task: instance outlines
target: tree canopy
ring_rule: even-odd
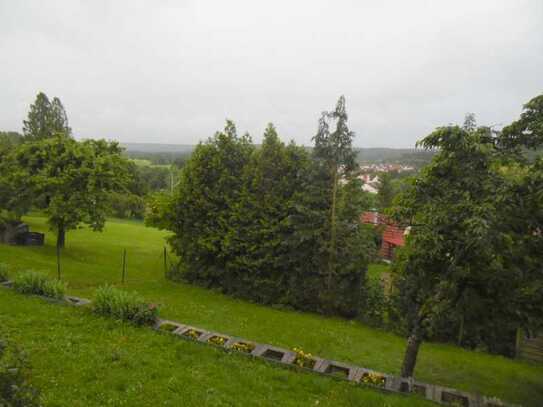
[[[23,121],[23,132],[25,141],[35,141],[49,138],[58,133],[64,134],[71,137],[71,128],[69,127],[67,115],[63,106],[59,98],[55,97],[51,102],[45,93],[39,92],[34,103],[30,107],[28,114],[27,119]]]
[[[496,134],[486,127],[476,127],[471,119],[463,127],[453,126],[439,128],[420,142],[422,148],[438,150],[432,163],[423,169],[407,190],[401,194],[394,212],[397,220],[411,227],[411,232],[396,264],[397,284],[407,317],[409,336],[402,371],[402,376],[412,376],[420,342],[432,332],[443,318],[459,321],[461,332],[470,321],[482,324],[497,320],[506,321],[541,322],[541,315],[533,311],[543,306],[541,301],[543,286],[542,265],[540,209],[543,204],[541,189],[541,159],[533,165],[516,162],[524,168],[519,177],[509,177],[506,169],[518,157],[512,153],[521,145],[535,147],[540,136],[538,127],[533,125],[541,119],[537,116],[530,116],[530,121],[522,120],[528,116],[521,116],[522,126],[514,123],[501,134]],[[518,127],[533,129],[529,137]],[[521,133],[512,134],[512,128]],[[533,101],[526,106],[530,110]]]

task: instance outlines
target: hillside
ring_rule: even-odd
[[[405,345],[405,339],[377,329],[373,329],[356,322],[310,314],[270,308],[231,298],[209,290],[181,283],[173,283],[164,279],[162,251],[166,234],[134,222],[110,221],[102,234],[83,229],[68,234],[62,262],[63,278],[69,282],[71,293],[91,298],[96,287],[107,282],[119,285],[121,268],[121,253],[123,248],[127,249],[128,264],[126,288],[137,290],[151,302],[163,304],[162,316],[183,322],[289,348],[296,346],[323,357],[350,362],[394,374],[398,374]],[[445,344],[426,343],[422,346],[416,377],[424,381],[500,397],[505,400],[535,406],[543,397],[543,366],[465,350]],[[55,253],[52,233],[47,233],[46,246],[33,248],[1,246],[0,261],[14,265],[19,269],[33,268],[55,273]],[[32,337],[44,336],[54,342],[56,328],[33,334],[40,326],[36,319],[28,320],[10,317],[11,330],[26,338],[24,342],[34,346]],[[47,231],[44,217],[26,217],[33,230]],[[253,389],[247,398],[257,405],[266,390],[246,382]],[[267,389],[280,392],[291,379],[269,380]],[[54,317],[56,310],[44,313],[44,319],[57,327],[65,316]],[[321,379],[309,378],[302,386],[314,386],[313,392],[332,384],[321,385]],[[243,377],[253,366],[242,365],[233,377],[243,381],[252,379]],[[179,363],[196,372],[199,377],[207,378],[211,373],[194,365]],[[213,364],[214,357],[219,361],[217,369],[226,372],[223,363],[233,363],[220,356],[210,357],[209,363]],[[72,321],[63,328],[68,336],[77,330],[78,323]],[[160,352],[168,355],[168,348],[161,339],[150,339],[149,343],[159,343]],[[347,390],[337,405],[349,404],[351,395]],[[11,294],[0,294],[5,304],[15,303]],[[38,360],[37,364],[42,366],[42,375],[48,374],[47,364]],[[168,368],[173,363],[153,353],[153,357],[164,362]],[[36,308],[27,301],[20,299],[21,307]],[[285,374],[272,367],[270,376]],[[227,380],[217,372],[216,383]],[[80,317],[74,317],[83,324],[92,322]],[[215,354],[214,350],[202,350],[203,354]],[[207,383],[209,387],[216,388],[224,385]],[[100,344],[92,352],[100,353]],[[119,332],[132,328],[118,327]],[[22,310],[19,315],[33,312]],[[29,335],[23,335],[22,330],[28,330]],[[136,357],[132,363],[140,363]],[[335,393],[344,391],[331,389]]]

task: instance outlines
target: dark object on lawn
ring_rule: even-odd
[[[30,232],[28,225],[22,222],[10,221],[0,225],[0,243],[5,243],[15,245],[40,246],[44,244],[44,239],[45,235],[42,233],[34,232]]]

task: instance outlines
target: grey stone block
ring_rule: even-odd
[[[279,348],[274,346],[263,344],[259,344],[252,353],[253,355],[267,359],[272,360],[279,362],[282,362],[285,357],[291,351],[285,350],[287,349]]]
[[[351,376],[351,372],[355,367],[345,363],[331,360],[322,360],[317,369],[314,369],[322,373],[342,378],[349,379]]]
[[[91,302],[89,299],[77,297],[75,296],[66,296],[65,299],[69,304],[76,306],[82,306],[90,304]]]

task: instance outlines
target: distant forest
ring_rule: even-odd
[[[397,149],[393,148],[355,148],[357,161],[362,164],[383,163],[410,165],[419,168],[429,163],[436,152],[431,151],[425,151],[420,149],[408,148]],[[156,165],[175,164],[179,167],[190,155],[196,146],[192,145],[160,144],[148,143],[123,143],[122,146],[126,149],[126,153],[130,158],[139,159],[145,159]],[[312,150],[308,146],[307,150]]]

